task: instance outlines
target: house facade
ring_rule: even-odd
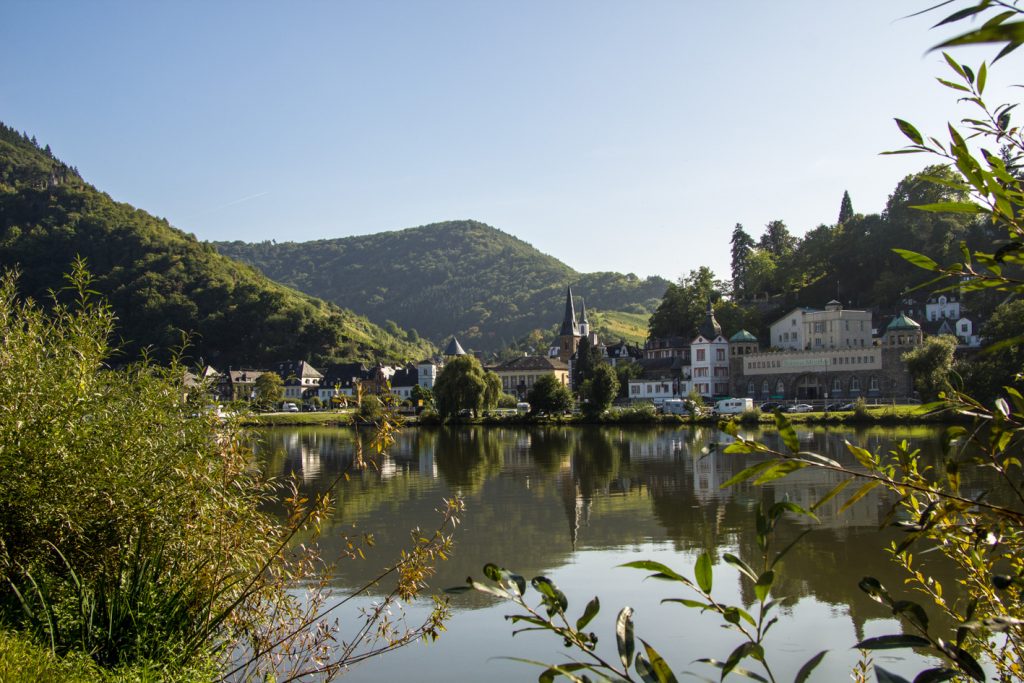
[[[501,379],[503,391],[520,399],[524,398],[530,389],[541,376],[552,375],[564,386],[569,386],[569,365],[558,358],[539,356],[523,356],[505,362],[490,368]]]

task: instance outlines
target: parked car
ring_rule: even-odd
[[[765,402],[760,405],[759,408],[762,412],[772,412],[775,410],[783,407],[780,403],[774,402]]]
[[[847,403],[842,405],[837,409],[840,411],[853,411],[855,408],[855,403]]]
[[[814,407],[808,404],[803,403],[801,404],[797,404],[790,406],[787,412],[796,413],[805,413],[814,411]]]
[[[292,412],[296,413],[299,412],[299,409],[295,403],[287,402],[282,405],[282,412]]]

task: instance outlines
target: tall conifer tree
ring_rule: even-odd
[[[854,212],[851,199],[848,191],[844,191],[843,197],[842,197],[840,210],[838,220],[838,224],[843,224],[854,216]]]
[[[747,262],[751,251],[755,244],[753,238],[746,232],[741,224],[737,223],[734,228],[731,239],[731,271],[733,295],[738,298],[745,292],[745,281]]]

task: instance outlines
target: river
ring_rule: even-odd
[[[680,675],[686,670],[717,680],[718,671],[693,660],[702,657],[724,658],[741,642],[739,634],[722,628],[718,616],[659,600],[669,597],[695,597],[676,584],[643,580],[646,573],[618,566],[637,559],[657,560],[692,578],[696,557],[706,548],[714,553],[714,593],[723,601],[750,607],[754,594],[720,555],[731,552],[754,564],[758,559],[753,517],[758,504],[786,500],[808,507],[839,481],[833,473],[806,469],[764,486],[741,484],[723,490],[720,486],[754,458],[720,452],[731,437],[710,428],[537,427],[533,428],[405,429],[382,457],[362,448],[369,466],[353,469],[357,440],[352,430],[340,428],[279,428],[260,431],[257,452],[271,475],[296,477],[304,494],[320,493],[346,469],[350,474],[336,488],[337,502],[321,538],[326,555],[337,555],[342,534],[372,533],[375,541],[365,559],[345,561],[331,589],[343,596],[399,555],[413,527],[434,528],[442,499],[459,495],[467,506],[456,534],[456,551],[430,582],[434,590],[463,584],[468,574],[482,580],[482,565],[491,561],[530,578],[541,573],[553,579],[569,597],[571,617],[577,617],[591,597],[599,595],[603,611],[590,625],[608,656],[614,656],[614,618],[622,605],[633,606],[637,635],[652,643]],[[914,600],[885,550],[895,532],[877,530],[894,500],[879,488],[842,513],[839,509],[857,487],[851,487],[818,510],[819,522],[797,518],[782,520],[775,546],[779,548],[810,528],[786,560],[772,595],[783,599],[779,622],[767,637],[769,661],[778,680],[792,680],[802,663],[822,649],[830,650],[812,680],[846,680],[859,655],[851,646],[861,638],[900,632],[900,625],[856,587],[863,575],[874,575],[894,593]],[[514,609],[488,596],[472,592],[452,597],[453,615],[446,632],[435,644],[416,644],[353,668],[346,677],[355,681],[534,681],[541,670],[508,657],[563,663],[573,655],[551,634],[526,633],[512,637],[513,625],[502,617]],[[798,429],[801,446],[857,467],[844,444],[845,438],[870,449],[884,449],[904,438],[930,456],[939,454],[941,430],[929,427],[842,430]],[[874,652],[875,662],[910,678],[923,667],[919,658],[907,650]],[[424,602],[407,607],[412,617],[425,613]],[[774,445],[778,436],[746,431]]]

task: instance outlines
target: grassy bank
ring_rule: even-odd
[[[305,412],[293,413],[288,412],[253,414],[245,417],[240,421],[243,426],[256,426],[260,427],[279,426],[314,426],[351,425],[354,411],[342,411]]]
[[[450,419],[444,425],[536,425],[540,424],[561,425],[601,425],[624,424],[673,426],[686,425],[713,425],[725,419],[735,419],[744,424],[755,425],[775,426],[774,414],[757,410],[734,416],[687,416],[659,414],[649,407],[632,407],[628,408],[614,408],[597,417],[580,415],[489,415],[479,418],[462,418]],[[787,420],[796,425],[860,425],[869,424],[892,425],[935,424],[955,423],[960,420],[955,414],[948,412],[927,412],[914,405],[880,405],[866,407],[860,410],[799,413],[786,413]],[[418,423],[423,426],[436,426],[443,423],[436,414],[423,414]]]

